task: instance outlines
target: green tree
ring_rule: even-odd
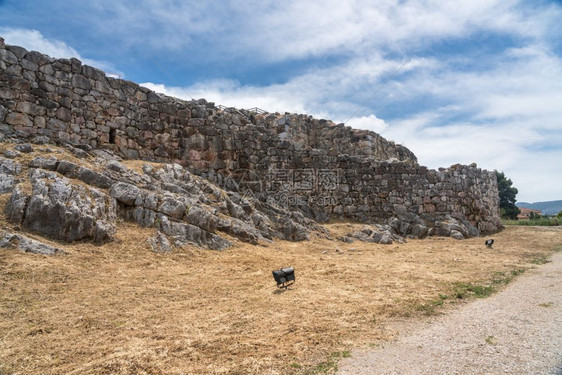
[[[560,211],[557,215],[557,217],[562,219],[562,211]]]
[[[506,178],[505,174],[502,172],[495,171],[497,179],[500,202],[500,210],[502,218],[513,220],[516,220],[520,210],[515,204],[516,200],[516,196],[518,192],[517,188],[512,187],[513,183],[510,179]]]

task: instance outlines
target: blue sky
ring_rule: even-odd
[[[306,113],[374,131],[413,150],[421,164],[434,168],[475,162],[482,168],[503,170],[519,190],[518,201],[562,200],[562,21],[562,2],[501,0],[439,1],[408,0],[380,1],[309,0],[305,1],[242,0],[206,1],[179,0],[95,1],[76,2],[58,1],[0,0],[0,34],[10,44],[19,45],[57,57],[78,57],[84,62],[169,95],[185,98],[205,98],[218,104],[242,108],[259,107],[269,111]]]

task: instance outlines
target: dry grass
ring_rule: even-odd
[[[562,229],[558,228],[511,227],[496,236],[494,249],[486,249],[483,238],[460,241],[438,238],[393,245],[377,245],[357,242],[350,244],[318,238],[302,243],[278,241],[266,247],[241,244],[225,252],[215,252],[186,247],[165,255],[152,253],[146,240],[155,231],[126,224],[120,226],[115,242],[99,247],[86,243],[67,245],[31,236],[64,249],[69,255],[52,257],[28,254],[0,248],[0,374],[273,374],[306,373],[333,369],[334,358],[353,347],[376,344],[393,336],[392,323],[405,318],[413,320],[457,303],[460,297],[484,295],[505,283],[521,270],[544,263],[553,248],[562,244]],[[290,265],[296,268],[297,284],[287,291],[276,290],[270,270]],[[57,157],[93,167],[89,161],[77,159],[63,149],[49,146]],[[326,226],[336,235],[341,235],[361,226],[339,223]],[[52,152],[36,146],[35,153],[18,156],[23,165],[37,155],[50,156]],[[124,161],[127,166],[139,172],[146,162]],[[0,195],[0,211],[4,207],[9,194]],[[0,143],[0,153],[14,145]],[[0,229],[9,225],[0,214]]]
[[[266,247],[241,244],[225,252],[204,251],[188,247],[166,254],[154,254],[145,241],[154,231],[124,223],[119,229],[116,242],[99,247],[85,242],[62,246],[69,255],[52,257],[27,254],[12,250],[0,249],[0,374],[286,374],[318,370],[317,364],[331,357],[331,353],[376,343],[389,338],[388,324],[406,316],[415,319],[424,314],[438,312],[441,304],[452,305],[460,284],[488,285],[500,275],[511,275],[512,271],[534,267],[533,260],[542,259],[562,243],[562,231],[558,228],[511,227],[496,235],[494,249],[487,249],[482,238],[460,241],[444,238],[413,240],[400,245],[350,244],[320,239],[302,243],[278,241]],[[297,279],[295,286],[286,291],[277,290],[270,271],[288,265],[295,266]],[[351,230],[349,224],[333,224],[328,226],[335,234]]]

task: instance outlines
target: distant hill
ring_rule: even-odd
[[[535,203],[521,202],[515,203],[519,207],[528,208],[540,210],[544,215],[554,215],[561,211],[562,211],[562,200],[555,200],[557,201],[534,202]]]

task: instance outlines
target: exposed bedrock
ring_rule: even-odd
[[[177,164],[143,165],[141,173],[125,166],[109,151],[98,153],[90,152],[89,161],[76,162],[53,156],[38,156],[25,163],[0,157],[0,173],[4,174],[3,185],[10,187],[2,192],[10,195],[4,210],[8,220],[19,227],[47,237],[68,242],[87,240],[102,243],[112,240],[115,234],[117,220],[135,221],[139,226],[159,229],[159,233],[151,243],[157,251],[166,251],[170,245],[178,246],[190,244],[216,250],[226,249],[232,245],[232,239],[255,244],[276,238],[298,241],[308,239],[310,231],[325,232],[318,224],[298,213],[288,211],[222,189]],[[162,235],[166,236],[168,241],[163,240]]]

